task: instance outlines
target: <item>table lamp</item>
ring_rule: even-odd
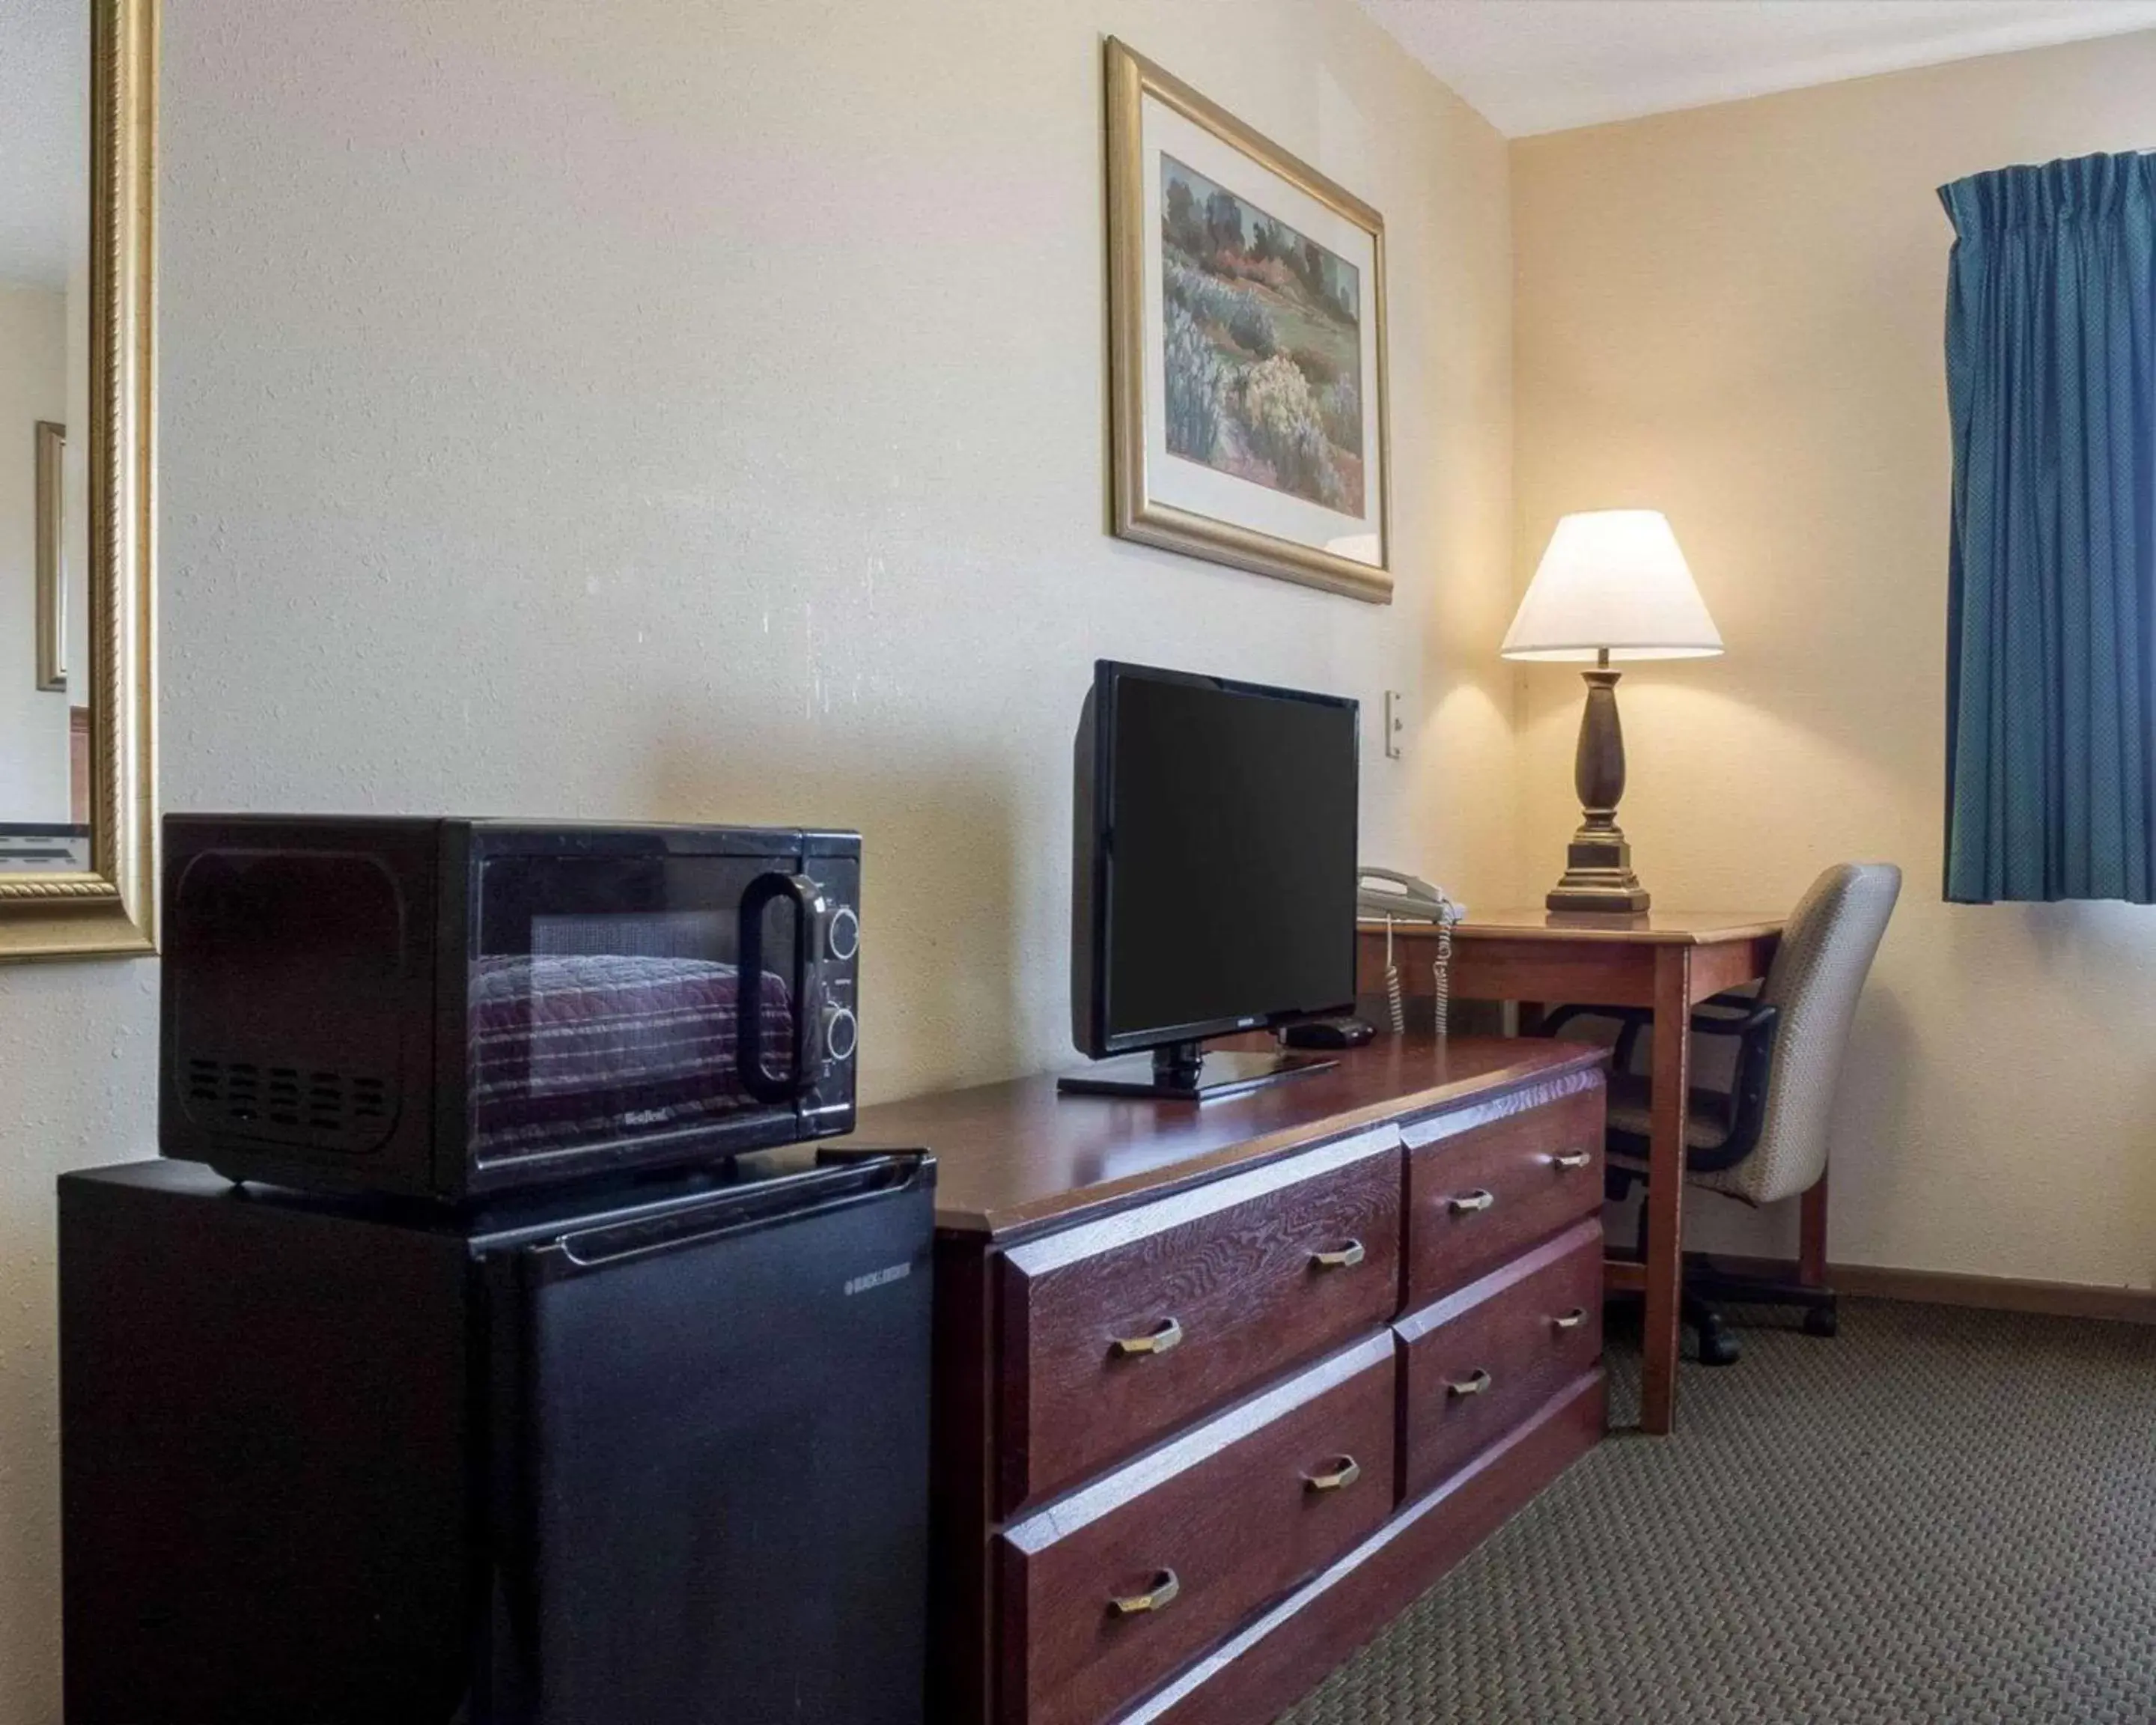
[[[1651,900],[1630,867],[1630,847],[1614,819],[1626,778],[1623,742],[1614,692],[1620,673],[1611,668],[1614,661],[1712,656],[1723,652],[1723,643],[1705,606],[1668,521],[1656,510],[1616,510],[1569,514],[1560,520],[1500,649],[1504,658],[1518,660],[1593,662],[1575,758],[1575,788],[1583,807],[1583,823],[1568,846],[1567,869],[1545,901],[1551,911],[1629,913],[1646,911]]]

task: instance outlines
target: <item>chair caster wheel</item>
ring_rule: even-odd
[[[1712,1367],[1722,1367],[1737,1363],[1741,1355],[1740,1341],[1717,1320],[1701,1326],[1698,1335],[1698,1358],[1701,1364]]]
[[[1802,1322],[1803,1331],[1808,1335],[1823,1338],[1832,1338],[1838,1334],[1838,1314],[1832,1307],[1807,1310]]]

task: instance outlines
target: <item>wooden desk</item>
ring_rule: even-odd
[[[1543,1004],[1589,1004],[1650,1008],[1661,1024],[1686,1024],[1691,1006],[1722,990],[1763,977],[1779,942],[1784,919],[1779,916],[1652,911],[1637,916],[1555,913],[1537,908],[1476,914],[1455,928],[1449,987],[1453,999],[1520,1001],[1524,1014]],[[1614,1260],[1606,1267],[1610,1290],[1644,1290],[1645,1296],[1641,1425],[1649,1433],[1664,1435],[1673,1430],[1681,1328],[1684,1103],[1690,1088],[1690,1037],[1655,1036],[1651,1073],[1654,1098],[1645,1266]],[[1434,925],[1402,923],[1392,927],[1403,983],[1410,993],[1430,993]],[[1382,993],[1385,924],[1362,925],[1358,985],[1364,994]]]

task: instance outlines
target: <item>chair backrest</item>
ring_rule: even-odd
[[[1842,864],[1822,872],[1794,910],[1758,999],[1779,1009],[1774,1034],[1774,1059],[1759,1138],[1753,1153],[1715,1182],[1722,1189],[1758,1204],[1795,1195],[1813,1185],[1826,1167],[1831,1112],[1857,1002],[1900,891],[1902,870],[1892,864]]]

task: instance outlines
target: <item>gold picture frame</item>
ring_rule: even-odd
[[[66,659],[67,610],[63,542],[64,427],[56,422],[41,420],[35,423],[33,498],[36,688],[42,692],[65,692],[68,686]]]
[[[1120,536],[1378,603],[1392,598],[1383,218],[1373,208],[1115,38],[1105,42],[1111,531]],[[1195,460],[1175,446],[1170,390],[1189,398],[1188,372],[1176,372],[1171,318],[1179,341],[1191,326],[1169,309],[1165,282],[1174,228],[1147,213],[1154,164],[1227,198],[1231,234],[1286,237],[1276,257],[1291,260],[1277,279],[1296,297],[1346,323],[1347,279],[1353,279],[1353,392],[1348,411],[1334,412],[1328,395],[1316,482],[1297,492],[1242,440],[1223,438],[1235,459],[1214,456],[1216,413],[1202,411],[1204,451]],[[1147,141],[1147,110],[1174,116],[1227,147],[1250,168],[1233,176],[1260,188],[1219,187]],[[1247,348],[1226,337],[1200,352],[1208,403],[1250,401],[1254,372],[1278,339],[1266,325]],[[1270,201],[1331,213],[1339,231],[1367,237],[1355,259],[1335,257],[1265,204],[1268,187],[1288,187]],[[1296,429],[1309,444],[1312,373],[1331,391],[1350,368],[1320,356],[1286,381],[1304,418]],[[1266,240],[1255,239],[1256,258],[1231,257],[1233,267],[1263,286]],[[1294,262],[1309,252],[1327,291],[1293,280]],[[1333,511],[1333,501],[1360,496],[1360,511]],[[1353,521],[1356,531],[1327,535],[1328,528]],[[1276,359],[1267,382],[1284,378]],[[1375,470],[1363,457],[1374,443]],[[1217,283],[1232,294],[1243,282]],[[1353,486],[1339,476],[1352,465]]]
[[[0,959],[136,955],[154,952],[157,927],[155,501],[155,144],[159,0],[90,0],[89,424],[84,433],[87,476],[90,753],[90,867],[0,876]]]

